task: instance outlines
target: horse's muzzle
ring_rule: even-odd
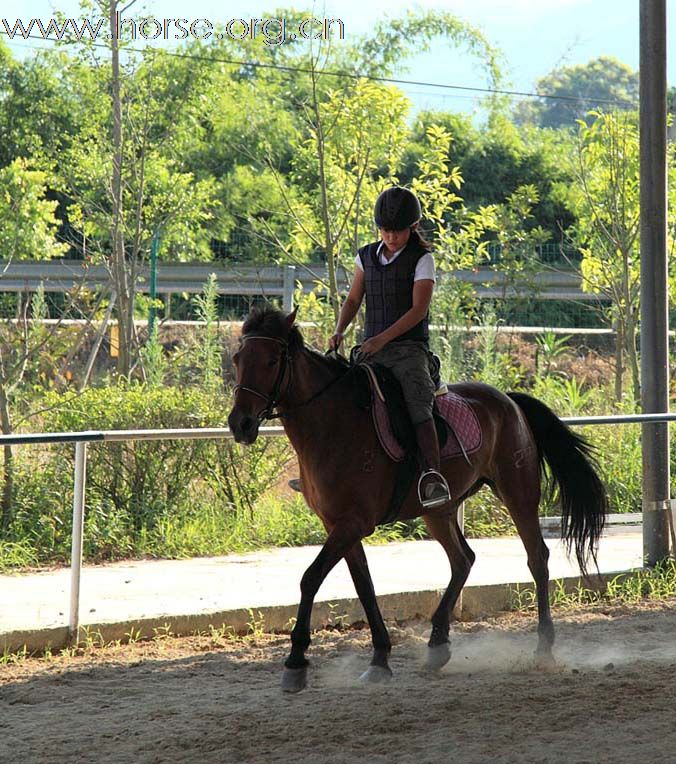
[[[256,417],[246,414],[236,407],[231,412],[228,418],[228,424],[231,431],[236,442],[246,445],[251,445],[258,438],[259,422]]]

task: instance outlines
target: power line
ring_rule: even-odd
[[[437,88],[451,90],[525,98],[540,98],[579,103],[589,103],[598,105],[629,106],[638,106],[638,102],[615,99],[603,99],[580,96],[559,95],[469,86],[385,77],[357,73],[320,70],[296,66],[241,60],[168,51],[164,51],[164,55],[185,59],[238,66],[283,71],[292,73],[317,74],[324,76],[357,80],[361,79],[398,85]],[[20,35],[22,39],[34,39],[42,42],[65,43],[80,42],[73,40],[58,40],[37,35]],[[124,52],[143,53],[143,49],[124,47]],[[108,45],[92,42],[91,46],[109,49]],[[1,35],[9,35],[6,31],[0,30]],[[12,37],[10,44],[17,44]],[[31,47],[38,50],[43,49]]]

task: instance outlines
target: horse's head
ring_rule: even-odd
[[[290,345],[302,342],[298,330],[294,328],[296,310],[288,315],[270,308],[253,309],[243,325],[239,348],[233,357],[236,373],[234,404],[227,421],[236,442],[250,445],[257,439],[260,424],[272,411],[279,402],[288,386],[290,378]]]

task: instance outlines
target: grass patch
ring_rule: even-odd
[[[22,568],[36,567],[39,563],[39,557],[38,550],[31,546],[30,541],[27,539],[20,541],[0,541],[0,573],[10,573]]]
[[[632,604],[644,601],[656,601],[676,597],[676,560],[670,559],[657,564],[655,567],[619,575],[608,581],[604,589],[600,590],[591,589],[580,584],[571,589],[566,589],[562,581],[556,581],[554,589],[550,596],[551,606],[563,609],[601,603],[624,604]],[[512,593],[512,609],[523,611],[537,610],[537,600],[534,586],[529,584],[523,586],[517,585]]]

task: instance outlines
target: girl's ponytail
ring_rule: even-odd
[[[419,228],[416,227],[411,230],[410,238],[417,244],[429,252],[433,247],[432,243],[427,240],[424,235],[420,232]]]

